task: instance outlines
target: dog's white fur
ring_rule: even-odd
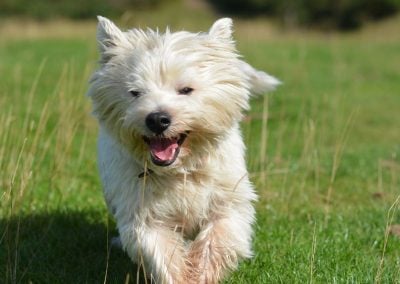
[[[171,32],[167,30],[164,34],[151,30],[134,29],[123,32],[106,18],[99,17],[97,36],[101,57],[99,69],[94,73],[88,93],[93,102],[94,114],[99,122],[98,161],[106,202],[116,220],[122,245],[134,262],[144,263],[148,274],[159,283],[216,283],[237,266],[239,259],[251,257],[252,224],[254,220],[254,210],[252,203],[257,197],[249,180],[245,162],[245,149],[239,126],[243,111],[249,108],[250,93],[261,93],[274,89],[280,82],[275,78],[255,69],[240,59],[232,39],[232,22],[229,18],[220,19],[214,23],[208,33]],[[151,156],[149,146],[142,138],[156,136],[146,124],[146,118],[150,113],[162,110],[171,116],[171,124],[160,136],[169,138],[187,135],[175,160],[168,166],[157,166]],[[192,89],[189,94],[182,94],[181,89],[187,87]],[[133,89],[136,93],[134,98],[130,93]]]

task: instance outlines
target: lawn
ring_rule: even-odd
[[[400,223],[400,38],[396,33],[400,20],[396,19],[388,23],[353,34],[333,34],[290,32],[254,33],[263,23],[239,21],[237,28],[238,47],[248,62],[280,78],[284,83],[275,93],[252,99],[252,109],[242,123],[243,135],[248,146],[248,166],[260,197],[256,204],[257,212],[254,241],[255,256],[252,260],[243,262],[225,283],[400,283],[400,237],[393,225]],[[59,35],[47,26],[33,35],[2,32],[0,44],[0,187],[0,279],[5,283],[137,283],[137,269],[123,252],[109,248],[110,238],[116,234],[113,221],[108,215],[102,196],[96,165],[96,124],[90,113],[90,105],[85,93],[89,76],[96,67],[95,23],[84,23],[75,37],[68,29],[68,23],[64,23],[66,30]],[[206,28],[205,19],[188,26],[195,30]],[[179,22],[173,24],[177,28],[187,27]],[[150,24],[157,20],[149,17]]]

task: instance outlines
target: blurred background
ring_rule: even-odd
[[[246,18],[261,17],[268,17],[285,27],[295,27],[299,26],[329,29],[350,30],[360,28],[365,22],[377,21],[393,15],[399,10],[400,0],[342,0],[338,1],[330,0],[251,0],[244,1],[238,0],[89,0],[85,1],[73,0],[38,0],[34,1],[18,0],[0,0],[0,16],[4,17],[13,16],[26,17],[39,20],[47,20],[61,17],[73,19],[92,19],[97,15],[102,15],[108,17],[121,17],[130,13],[137,14],[144,10],[157,11],[169,4],[175,7],[182,6],[189,6],[195,11],[204,10],[206,6],[209,13],[229,15],[234,15]],[[179,8],[176,13],[181,12]],[[181,17],[186,15],[178,15]]]
[[[279,78],[283,83],[274,93],[252,98],[251,108],[241,125],[247,149],[247,162],[251,178],[260,197],[256,204],[257,222],[254,226],[254,258],[243,263],[226,283],[400,283],[400,0],[106,0],[0,0],[0,283],[136,283],[137,270],[123,252],[109,250],[109,241],[117,232],[104,204],[96,164],[96,146],[97,124],[91,114],[90,100],[85,96],[90,76],[98,66],[96,34],[96,15],[108,16],[123,29],[134,27],[197,31],[206,31],[218,17],[231,16],[234,21],[234,36],[239,51],[250,64]]]

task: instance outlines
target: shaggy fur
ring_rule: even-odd
[[[242,60],[236,50],[232,35],[232,21],[226,18],[216,21],[207,33],[171,32],[167,30],[164,34],[151,30],[133,29],[123,32],[107,19],[99,17],[97,36],[101,56],[100,67],[93,75],[88,95],[92,99],[94,114],[99,122],[98,161],[106,202],[117,223],[122,247],[135,262],[144,264],[149,276],[158,283],[217,283],[231,270],[236,268],[240,259],[251,257],[252,224],[254,220],[254,210],[252,203],[257,197],[249,180],[245,162],[245,147],[242,140],[239,123],[243,116],[243,111],[248,109],[250,94],[272,90],[279,82],[275,78],[253,68]]]

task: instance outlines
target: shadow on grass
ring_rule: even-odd
[[[106,277],[106,283],[136,283],[137,266],[132,263],[126,254],[117,248],[112,248],[108,256],[107,240],[116,235],[116,231],[108,232],[107,226],[100,220],[104,220],[99,212],[67,212],[39,215],[33,215],[0,220],[0,283],[103,283]],[[142,275],[140,283],[144,283]]]

